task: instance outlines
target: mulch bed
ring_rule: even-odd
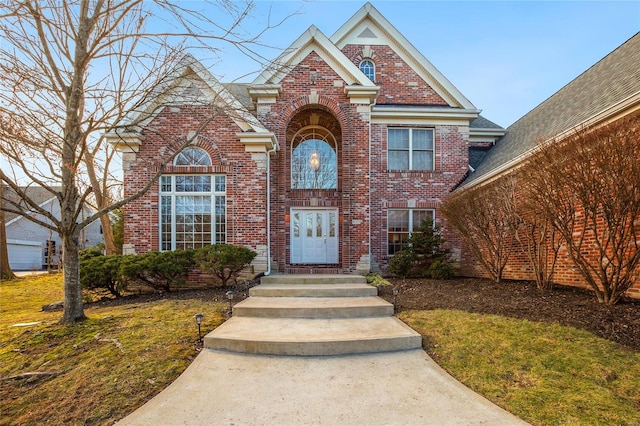
[[[533,282],[511,281],[496,284],[489,280],[468,278],[442,281],[422,279],[391,279],[393,286],[398,286],[399,290],[397,305],[400,310],[410,310],[455,309],[474,313],[493,314],[541,322],[557,323],[589,331],[596,335],[616,342],[640,352],[640,300],[622,300],[612,307],[598,303],[592,292],[584,289],[560,286],[551,291],[540,291]],[[393,301],[392,286],[386,286],[381,293],[382,297],[389,301]]]
[[[569,287],[557,287],[551,291],[544,292],[538,289],[533,282],[509,281],[497,284],[485,279],[464,278],[443,281],[423,279],[390,279],[392,286],[381,287],[380,295],[388,301],[393,302],[392,288],[396,285],[399,289],[397,302],[399,310],[417,310],[454,309],[476,313],[492,314],[570,326],[589,331],[596,335],[619,343],[636,351],[640,351],[640,300],[623,300],[612,307],[598,303],[591,292],[584,289]],[[243,282],[230,287],[179,291],[167,293],[132,295],[116,299],[105,299],[85,306],[139,303],[167,298],[176,299],[196,299],[227,302],[226,292],[232,289],[235,293],[234,304],[247,297],[249,288],[257,283],[251,282]]]

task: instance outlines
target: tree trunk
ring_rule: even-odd
[[[61,235],[63,247],[64,288],[64,307],[63,316],[61,322],[66,323],[71,323],[86,319],[83,308],[81,285],[80,285],[79,250],[79,240],[80,232],[76,227],[71,235]]]
[[[109,214],[103,214],[100,218],[102,228],[105,247],[105,254],[108,255],[118,254],[114,238],[112,226],[110,219]]]
[[[6,235],[5,220],[5,216],[4,212],[1,208],[3,204],[4,190],[4,184],[0,182],[0,280],[9,280],[15,278],[15,276],[12,271],[10,267],[8,256],[7,241]]]
[[[106,185],[102,184],[97,175],[95,166],[94,155],[88,152],[84,154],[84,162],[95,199],[97,208],[99,210],[106,208],[112,203]],[[100,217],[101,226],[102,228],[106,255],[118,254],[114,239],[113,230],[109,215],[110,214],[106,213]]]

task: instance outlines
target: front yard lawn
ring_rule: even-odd
[[[521,283],[506,283],[498,287],[483,280],[400,280],[392,283],[401,289],[398,301],[402,311],[398,316],[424,335],[424,347],[435,360],[463,383],[532,424],[601,424],[640,425],[640,345],[634,347],[640,325],[640,303],[628,303],[611,309],[609,327],[605,323],[607,312],[589,302],[589,293],[571,290],[541,295],[526,295],[532,289]],[[158,393],[178,376],[198,354],[197,335],[193,314],[204,313],[203,336],[222,323],[227,305],[224,295],[226,288],[130,297],[86,305],[88,320],[72,326],[58,324],[61,312],[41,312],[41,306],[62,299],[62,275],[43,275],[0,284],[0,424],[67,424],[106,425],[121,419]],[[6,378],[32,372],[45,372],[51,375],[17,379]],[[392,299],[390,287],[386,287],[384,296]],[[246,289],[236,289],[241,299]],[[39,324],[22,326],[14,325],[34,322]],[[584,319],[591,308],[595,314]]]

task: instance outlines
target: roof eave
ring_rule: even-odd
[[[592,116],[580,123],[552,137],[547,139],[540,144],[530,148],[512,159],[485,173],[476,179],[462,183],[457,189],[469,188],[474,186],[488,183],[505,173],[510,169],[516,167],[540,149],[540,146],[555,141],[560,141],[574,134],[580,129],[591,127],[600,124],[604,124],[626,115],[630,114],[636,111],[640,111],[640,90],[632,95]]]

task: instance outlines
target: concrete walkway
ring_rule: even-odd
[[[421,349],[419,335],[403,324],[396,328],[398,320],[380,310],[381,300],[370,296],[370,289],[361,290],[368,285],[359,282],[340,283],[296,282],[268,282],[251,290],[251,297],[234,307],[234,317],[207,336],[204,349],[184,373],[165,390],[118,424],[123,425],[437,425],[521,425],[525,423],[463,386],[444,371]],[[372,338],[369,323],[378,328],[385,317],[389,321],[377,338]],[[352,297],[354,309],[347,308],[348,299],[330,299]],[[267,333],[259,321],[272,322]],[[365,310],[366,299],[371,299],[371,311]],[[261,297],[273,297],[271,304]],[[388,350],[400,345],[402,350]],[[309,308],[306,315],[301,308]]]

